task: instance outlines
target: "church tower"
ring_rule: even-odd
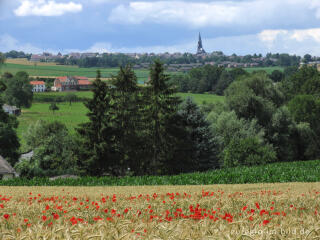
[[[198,44],[197,53],[198,55],[203,54],[205,54],[206,53],[204,49],[203,50],[201,35],[199,31],[199,37]]]

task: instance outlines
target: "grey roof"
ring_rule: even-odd
[[[3,107],[4,110],[11,110],[16,111],[14,110],[18,110],[20,109],[15,106],[11,106],[6,104],[4,104]]]
[[[31,151],[30,152],[23,154],[21,154],[20,161],[23,160],[29,160],[33,157],[34,153],[35,152]]]
[[[1,155],[0,157],[0,174],[16,174],[15,170],[12,167]]]

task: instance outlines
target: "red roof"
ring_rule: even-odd
[[[46,83],[43,81],[30,81],[30,84],[33,85],[43,85]]]
[[[67,77],[65,76],[61,77],[57,77],[56,79],[60,80],[61,81],[66,81],[67,79]]]
[[[90,85],[93,83],[88,80],[78,80],[78,84],[81,85]]]
[[[73,78],[76,78],[78,80],[88,80],[88,78],[86,77],[80,76],[76,76]]]

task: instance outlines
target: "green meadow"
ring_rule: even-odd
[[[25,71],[31,76],[41,76],[46,77],[48,76],[53,77],[70,75],[71,76],[84,76],[90,78],[96,78],[96,71],[99,69],[101,72],[103,78],[109,78],[112,76],[117,74],[120,68],[80,68],[76,66],[66,66],[62,65],[50,66],[37,65],[37,64],[32,65],[14,64],[10,63],[6,63],[2,68],[2,72],[9,72],[14,74],[20,71]],[[148,79],[149,70],[134,70],[138,78],[140,83],[142,83]]]
[[[276,66],[274,67],[258,67],[244,68],[246,71],[250,73],[254,71],[265,71],[269,74],[271,74],[274,70],[278,70],[282,72],[284,71],[284,67],[280,67]]]

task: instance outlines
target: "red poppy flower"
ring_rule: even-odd
[[[8,214],[4,214],[3,216],[7,221],[9,219],[10,215]]]
[[[270,221],[268,220],[264,220],[263,223],[263,225],[267,225]]]

